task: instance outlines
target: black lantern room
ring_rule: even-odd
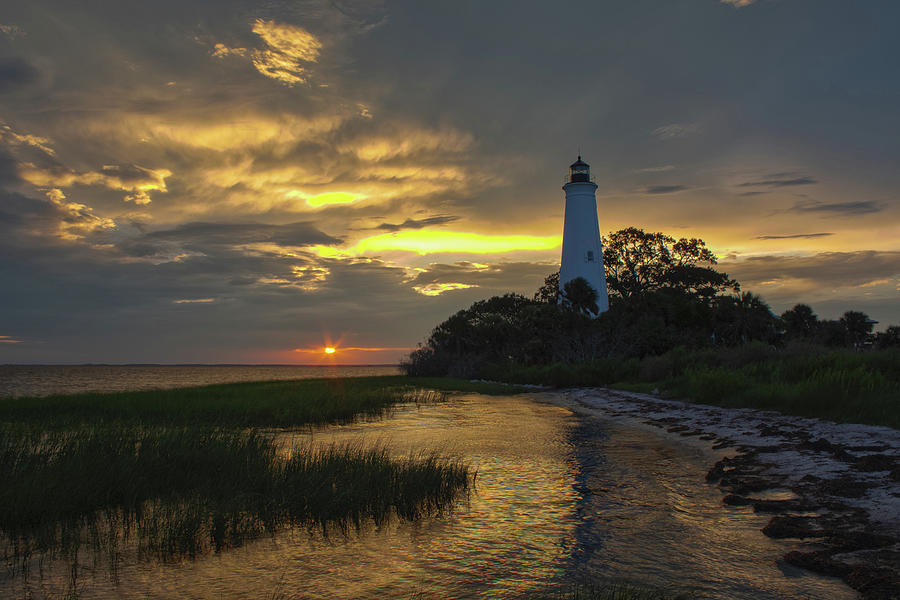
[[[570,173],[569,182],[590,182],[590,168],[588,164],[582,161],[581,157],[579,154],[577,161],[570,166]]]

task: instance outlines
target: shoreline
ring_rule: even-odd
[[[723,494],[723,505],[748,506],[757,513],[773,515],[761,532],[774,539],[796,539],[802,547],[783,556],[785,562],[820,574],[840,578],[867,600],[883,600],[900,597],[900,431],[888,427],[837,423],[748,408],[728,408],[659,398],[652,395],[601,388],[580,388],[547,393],[545,399],[579,412],[625,422],[630,426],[650,429],[703,451],[711,463],[705,482],[717,484]]]

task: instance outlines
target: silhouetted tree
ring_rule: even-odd
[[[564,284],[562,292],[563,304],[575,311],[587,315],[596,315],[600,312],[597,304],[598,296],[597,292],[583,277],[578,277]]]
[[[785,337],[789,339],[801,339],[810,340],[814,337],[819,325],[819,321],[817,316],[809,305],[803,304],[797,304],[791,309],[781,314],[781,323],[784,329]]]
[[[772,313],[768,305],[757,295],[747,292],[738,295],[728,296],[721,296],[716,299],[716,309],[715,313],[716,329],[716,342],[731,345],[755,341],[773,342],[775,338],[776,332],[776,318]]]
[[[537,291],[534,296],[534,301],[556,304],[558,303],[560,291],[559,288],[559,270],[545,277],[544,283]]]
[[[894,325],[890,326],[883,332],[878,333],[875,337],[875,344],[879,349],[900,348],[900,326]]]
[[[711,268],[718,261],[702,239],[695,238],[682,238],[678,240],[662,233],[648,233],[638,228],[630,227],[610,234],[602,239],[604,265],[608,287],[611,292],[627,298],[650,291],[668,288],[679,289],[708,300],[717,294],[729,291],[737,292],[740,288],[738,283],[726,275]]]
[[[844,329],[846,338],[846,345],[856,348],[862,347],[870,338],[874,323],[867,314],[857,311],[846,311],[840,319],[840,322]]]

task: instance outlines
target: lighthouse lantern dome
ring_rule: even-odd
[[[582,160],[580,154],[577,160],[570,167],[570,173],[569,182],[590,182],[590,166]]]

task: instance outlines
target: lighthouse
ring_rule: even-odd
[[[567,182],[563,187],[566,197],[563,239],[559,285],[561,293],[566,283],[579,277],[584,278],[597,293],[598,315],[608,310],[609,304],[604,268],[595,194],[597,186],[590,178],[590,166],[579,158],[571,165]]]

